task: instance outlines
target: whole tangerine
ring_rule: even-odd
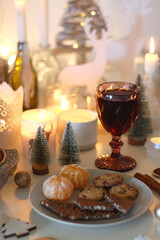
[[[72,183],[75,189],[85,187],[87,185],[89,178],[89,174],[88,170],[83,167],[78,165],[79,164],[70,164],[63,166],[60,171],[60,176],[62,176],[69,179]]]
[[[74,190],[73,184],[66,178],[62,176],[54,175],[44,181],[43,186],[43,192],[46,198],[50,199],[57,200],[61,201],[70,199]]]

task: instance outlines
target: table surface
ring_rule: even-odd
[[[27,170],[31,175],[31,185],[23,189],[18,188],[14,182],[14,174],[9,176],[6,184],[0,191],[0,211],[4,212],[9,216],[17,218],[23,221],[28,221],[32,224],[36,225],[37,229],[30,232],[31,233],[27,236],[20,239],[33,240],[40,237],[52,237],[58,240],[70,240],[74,239],[78,240],[82,239],[87,240],[96,239],[101,240],[105,239],[113,240],[117,240],[121,239],[126,240],[131,240],[140,235],[149,236],[152,240],[156,240],[160,239],[160,220],[157,219],[154,213],[155,206],[160,202],[160,195],[159,195],[153,191],[154,200],[149,210],[141,216],[128,222],[112,226],[99,227],[89,228],[91,227],[74,226],[62,223],[58,223],[41,216],[32,209],[28,200],[28,195],[33,185],[42,179],[47,177],[47,175],[43,176],[37,176],[31,173],[31,162],[23,156],[21,156],[15,173],[20,170]],[[140,146],[140,147],[128,145],[127,140],[127,136],[122,136],[122,138],[124,145],[121,152],[131,156],[136,159],[137,164],[135,168],[125,173],[132,176],[137,172],[146,173],[150,175],[155,168],[160,167],[160,159],[153,158],[149,157],[144,146]],[[110,153],[111,149],[109,145],[111,138],[112,137],[99,126],[98,131],[98,138],[97,143],[94,148],[88,151],[80,152],[81,161],[81,165],[89,169],[96,169],[95,162],[96,157],[106,153]],[[54,174],[59,172],[60,167],[55,156],[50,167],[50,174]],[[4,239],[2,233],[0,233],[0,239]],[[57,144],[57,153],[60,147]],[[13,240],[18,239],[15,237],[10,238]]]

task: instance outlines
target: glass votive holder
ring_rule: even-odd
[[[149,156],[156,158],[160,158],[160,137],[151,137],[153,138],[148,138],[145,144],[146,149]]]
[[[46,89],[45,96],[45,108],[52,111],[57,114],[58,114],[63,111],[77,108],[78,90],[79,89],[75,86],[66,85],[60,84],[55,84],[50,86]]]
[[[38,127],[41,126],[45,134],[48,144],[51,157],[55,156],[56,139],[56,135],[57,119],[56,114],[51,111],[44,109],[32,109],[30,110],[24,111],[21,116],[21,132],[22,148],[22,152],[25,156],[30,157],[31,152],[33,144],[37,131]]]

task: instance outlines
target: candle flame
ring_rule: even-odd
[[[62,96],[61,101],[61,109],[63,110],[67,110],[69,105],[68,101],[66,100],[66,96]]]
[[[25,4],[24,0],[16,0],[15,2],[16,6],[24,6]]]
[[[40,112],[40,120],[44,119],[45,112],[44,114],[44,112]]]
[[[153,54],[154,54],[155,50],[155,44],[154,39],[155,38],[151,37],[150,42],[150,53]]]

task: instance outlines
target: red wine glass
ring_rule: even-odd
[[[133,124],[138,115],[139,110],[141,101],[140,88],[134,84],[125,82],[108,82],[100,84],[97,88],[96,95],[96,107],[98,115],[102,125],[107,132],[111,133],[112,137],[112,141],[110,143],[111,148],[112,146],[112,151],[111,155],[103,155],[97,158],[95,163],[98,168],[113,170],[118,171],[127,171],[135,167],[136,162],[132,157],[126,156],[121,155],[120,150],[123,145],[123,143],[121,139],[121,135],[128,131]]]

